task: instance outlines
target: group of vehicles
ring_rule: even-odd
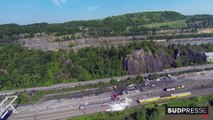
[[[179,98],[184,97],[191,96],[191,92],[182,92],[180,93],[167,94],[165,95],[159,96],[148,98],[140,99],[136,101],[139,103],[148,103],[160,101],[171,99]],[[114,101],[120,100],[121,97],[128,94],[132,91],[138,90],[136,86],[133,84],[129,84],[131,85],[127,85],[126,90],[124,90],[120,92],[115,93],[111,95],[111,100]],[[183,89],[186,87],[183,85],[175,85],[177,86],[167,87],[166,87],[162,89],[167,92]],[[80,105],[79,108],[81,110],[83,110],[88,109],[88,105]],[[113,89],[118,89],[118,87],[117,86],[113,86]]]
[[[128,91],[135,90],[136,90],[136,86],[133,84],[132,84],[128,86],[130,88],[128,90],[124,90],[123,92],[113,94],[112,96],[111,94],[111,100],[119,100],[119,98],[125,94],[128,94],[130,92]],[[178,90],[183,89],[186,87],[183,85],[176,85],[178,86],[168,87],[164,88],[163,90],[168,92]]]
[[[138,100],[139,103],[146,103],[153,102],[157,101],[170,99],[182,97],[189,96],[191,95],[191,92],[181,92],[183,93],[178,93],[168,94],[160,96],[159,96],[148,98]],[[183,89],[186,87],[183,85],[176,85],[178,86],[168,87],[164,88],[163,90],[167,92],[178,90]]]
[[[123,95],[131,93],[131,91],[137,90],[137,87],[133,84],[131,84],[127,86],[126,90],[122,91],[123,92],[116,93],[111,95],[111,100],[119,100],[122,95],[123,97]],[[116,88],[117,88],[117,87],[116,86]]]

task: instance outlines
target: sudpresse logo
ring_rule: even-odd
[[[166,107],[166,114],[208,114],[208,107]]]

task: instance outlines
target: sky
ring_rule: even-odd
[[[170,11],[176,11],[186,15],[203,14],[213,14],[213,0],[0,0],[0,24],[4,24],[13,23],[24,25],[24,24],[28,24],[44,22],[51,23],[58,23],[70,21],[75,20],[101,19],[110,16],[120,15],[121,14],[137,12],[165,10]]]

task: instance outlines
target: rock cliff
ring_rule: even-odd
[[[156,56],[155,54],[154,56],[152,52],[146,52],[143,49],[136,51],[126,57],[125,64],[126,69],[128,70],[129,74],[134,75],[132,74],[137,74],[144,73],[160,71],[162,70],[169,65],[172,64],[173,60],[172,58],[165,54],[165,53],[162,49],[158,49]]]
[[[188,50],[186,55],[181,49],[177,49],[172,52],[173,53],[172,55],[168,55],[165,51],[159,48],[157,52],[155,54],[151,52],[145,52],[143,49],[139,50],[136,51],[128,55],[125,60],[125,69],[127,70],[130,75],[147,73],[161,71],[166,68],[175,67],[177,63],[177,61],[181,63],[190,63],[188,64],[197,63],[203,63],[205,62],[207,58],[205,54],[192,51],[193,50]],[[172,48],[171,50],[173,50]]]

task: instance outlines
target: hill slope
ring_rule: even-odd
[[[204,15],[186,16],[176,12],[170,11],[160,11],[158,12],[146,12],[132,13],[116,16],[108,17],[104,19],[93,20],[83,21],[74,21],[57,24],[39,23],[28,25],[24,25],[10,24],[0,25],[0,40],[13,40],[25,37],[32,37],[45,34],[50,34],[56,36],[61,36],[60,39],[55,40],[67,40],[81,38],[85,38],[109,36],[118,36],[141,35],[153,35],[156,31],[163,30],[175,30],[180,29],[185,32],[193,30],[194,32],[198,28],[209,28],[213,27],[213,15]]]

